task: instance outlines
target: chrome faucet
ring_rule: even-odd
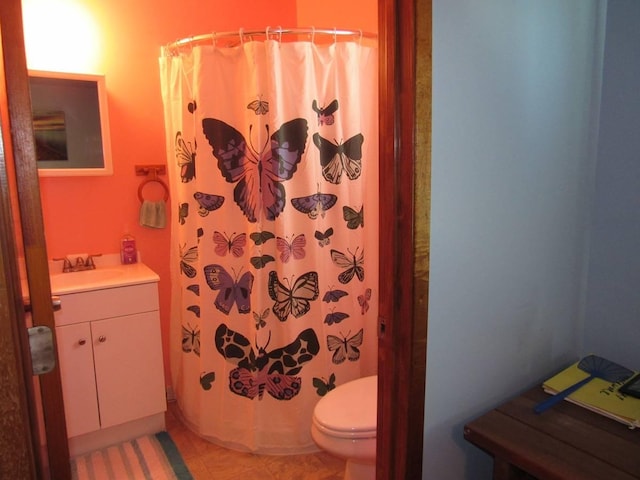
[[[96,267],[94,260],[95,257],[101,256],[101,254],[92,254],[87,256],[86,260],[81,257],[77,257],[75,260],[75,264],[72,264],[71,260],[66,256],[62,258],[53,258],[54,261],[63,261],[63,267],[62,272],[65,273],[82,271],[95,269]]]

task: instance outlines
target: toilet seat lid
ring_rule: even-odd
[[[324,431],[339,436],[375,437],[377,422],[377,375],[364,377],[341,385],[327,393],[318,403],[314,410],[313,422]]]

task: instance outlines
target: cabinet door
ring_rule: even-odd
[[[67,436],[72,437],[97,430],[100,426],[93,357],[92,353],[91,330],[88,322],[56,327],[57,342],[67,430]]]
[[[104,428],[165,411],[166,407],[160,325],[158,312],[154,311],[91,322],[97,388],[100,407],[101,426]]]

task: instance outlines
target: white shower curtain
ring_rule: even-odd
[[[198,46],[175,53],[164,49],[160,61],[172,203],[172,268],[171,353],[172,381],[181,413],[191,428],[203,437],[226,447],[261,453],[283,454],[317,450],[309,434],[314,405],[327,391],[349,380],[375,373],[377,358],[378,240],[377,50],[352,40],[321,45],[310,41],[263,40],[241,42],[235,47]]]

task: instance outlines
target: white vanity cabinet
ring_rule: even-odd
[[[56,332],[67,428],[72,453],[81,453],[74,445],[74,437],[80,449],[99,448],[101,444],[124,440],[122,431],[129,436],[163,430],[166,403],[157,282],[141,284],[113,287],[60,295],[62,308],[56,314]]]

